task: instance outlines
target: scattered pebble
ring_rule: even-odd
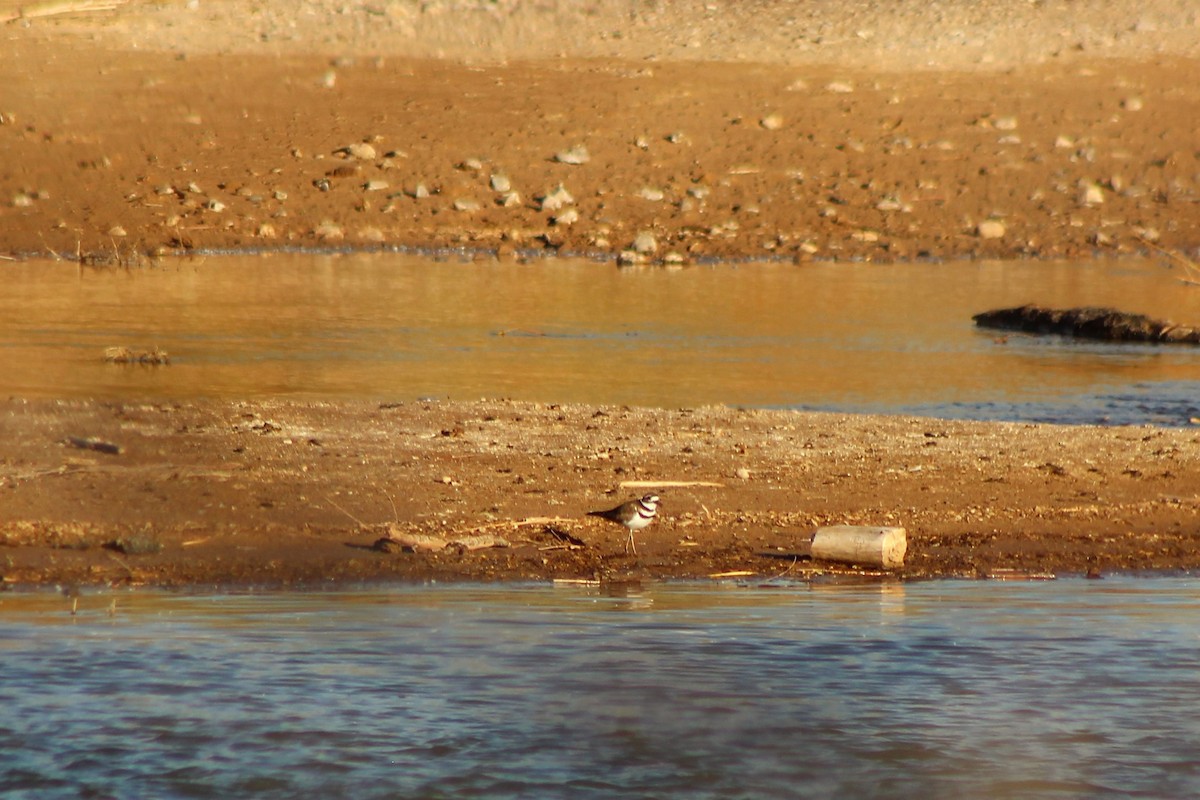
[[[656,238],[652,232],[648,231],[641,231],[636,236],[632,245],[632,250],[639,254],[645,255],[652,254],[658,250],[658,244]]]
[[[1105,200],[1103,189],[1097,184],[1093,182],[1084,182],[1081,186],[1080,204],[1086,206],[1093,206],[1102,205]]]
[[[751,476],[751,471],[744,467],[739,467],[735,472],[736,477],[742,480],[748,480]]]
[[[579,220],[579,215],[576,209],[572,208],[568,208],[561,213],[553,217],[552,220],[555,225],[567,226],[573,224]]]
[[[114,225],[107,231],[108,235],[116,237],[122,237],[127,236],[127,232],[122,226],[118,225]]]
[[[493,174],[490,178],[490,186],[493,191],[501,193],[506,193],[511,191],[511,184],[510,180],[506,175],[500,174]]]
[[[210,199],[206,205],[207,209],[216,213],[224,212],[226,206],[224,203],[216,199]]]
[[[555,160],[561,163],[573,165],[581,165],[590,161],[590,155],[586,147],[581,144],[577,144],[566,150],[560,152],[555,155]]]
[[[361,160],[374,160],[377,154],[375,148],[370,144],[361,142],[350,144],[336,152]]]
[[[558,210],[566,205],[575,203],[575,199],[565,188],[561,183],[554,189],[541,198],[540,207],[542,211],[553,212]]]
[[[320,223],[313,231],[314,235],[324,240],[336,241],[344,238],[344,231],[341,226],[331,221],[327,220]]]
[[[377,180],[371,180],[365,183],[363,187],[365,191],[381,191],[389,188],[389,184],[387,181],[375,179]]]
[[[835,81],[826,85],[826,90],[832,93],[837,93],[841,94],[846,93],[853,93],[855,90],[853,85],[849,82]]]
[[[480,203],[472,199],[466,199],[460,198],[453,201],[453,207],[456,211],[465,212],[472,212],[480,210]]]
[[[784,123],[782,116],[776,113],[774,113],[765,117],[760,120],[760,125],[763,129],[771,131],[779,130],[783,127]]]
[[[638,191],[638,196],[643,199],[655,202],[660,202],[664,199],[665,195],[662,190],[650,187],[644,187]]]
[[[418,183],[408,194],[415,199],[422,199],[427,198],[431,195],[424,183]]]
[[[1142,98],[1134,96],[1124,99],[1121,104],[1122,108],[1128,111],[1141,111],[1144,105]]]
[[[500,195],[497,199],[498,204],[505,208],[513,208],[522,205],[522,199],[520,193],[515,191],[508,191]]]
[[[1006,116],[995,119],[993,126],[996,130],[1009,131],[1016,130],[1018,127],[1018,121],[1016,117],[1010,116]]]
[[[978,224],[976,232],[979,238],[984,239],[999,239],[1004,237],[1006,233],[1006,226],[1002,221],[994,219],[989,219]]]
[[[470,158],[459,163],[458,168],[463,171],[477,172],[482,170],[483,166],[482,162],[478,159],[474,158]]]

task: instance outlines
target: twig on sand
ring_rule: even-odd
[[[46,0],[3,12],[0,19],[7,24],[21,19],[28,19],[76,13],[83,13],[114,10],[125,4],[128,0]]]

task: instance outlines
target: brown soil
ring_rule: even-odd
[[[234,248],[333,247],[460,248],[507,257],[582,251],[614,258],[645,231],[655,238],[644,258],[762,257],[887,260],[1160,252],[1186,270],[1200,240],[1200,44],[1190,2],[921,3],[794,2],[418,2],[128,3],[113,9],[58,14],[72,5],[0,3],[0,170],[0,256],[50,255],[133,265],[163,254]],[[686,411],[479,404],[190,403],[169,405],[11,401],[0,419],[0,569],[7,583],[289,584],[374,579],[702,576],[733,571],[800,576],[821,566],[804,559],[813,528],[836,523],[903,525],[911,538],[905,576],[1197,568],[1200,564],[1199,434],[1193,430],[1066,428],[704,409]],[[623,529],[581,515],[641,492],[630,480],[720,482],[662,490],[663,515],[627,556]],[[512,547],[431,554],[384,553],[370,547],[385,533],[502,533]],[[559,220],[538,199],[561,184],[572,195],[576,221]],[[77,448],[68,437],[95,437],[120,446],[120,453]],[[520,199],[504,207],[491,176],[505,175]],[[579,144],[591,158],[575,166],[554,157]],[[585,542],[569,549],[535,517]]]
[[[154,405],[13,400],[2,404],[0,456],[4,514],[0,569],[10,583],[213,585],[306,585],[385,578],[430,579],[698,577],[737,571],[799,578],[848,568],[808,561],[809,541],[816,527],[835,524],[903,526],[910,542],[902,577],[994,575],[997,570],[1068,573],[1200,568],[1200,430],[1036,426],[707,408],[666,410],[540,405],[512,402],[371,404],[286,402]],[[638,554],[625,553],[625,529],[584,514],[652,490],[663,498],[660,519],[638,535]],[[392,532],[454,538],[481,533],[501,535],[511,546],[470,551],[452,547],[437,553],[381,552],[372,545]],[[581,541],[582,547],[556,537],[550,527]],[[668,481],[693,485],[649,489]]]

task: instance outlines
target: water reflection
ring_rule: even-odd
[[[621,599],[595,588],[503,587],[419,587],[316,595],[202,596],[143,594],[112,596],[85,595],[75,618],[63,597],[4,597],[0,603],[0,647],[6,671],[0,687],[0,791],[39,797],[113,796],[598,797],[999,797],[1194,796],[1200,787],[1200,722],[1187,711],[1200,702],[1200,586],[1195,579],[1117,579],[1029,585],[943,582],[910,585],[752,588],[649,584]]]
[[[1200,322],[1200,292],[1176,281],[1173,273],[1151,263],[1094,264],[996,263],[939,265],[729,265],[678,270],[625,270],[581,261],[552,261],[530,265],[435,263],[400,255],[277,255],[170,262],[153,270],[98,270],[48,262],[2,265],[6,288],[0,302],[0,390],[21,396],[190,397],[247,398],[284,395],[381,398],[504,396],[531,400],[675,406],[711,403],[882,411],[906,410],[939,415],[1187,423],[1200,387],[1200,357],[1195,348],[1097,345],[1016,335],[1003,340],[972,327],[973,312],[1032,301],[1050,305],[1106,305],[1181,321]],[[154,369],[105,364],[102,351],[112,345],[166,349],[174,363]]]

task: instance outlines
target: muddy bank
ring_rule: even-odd
[[[1005,569],[1062,574],[1200,568],[1200,431],[1179,429],[1064,427],[706,408],[665,410],[513,403],[215,403],[137,404],[8,400],[0,410],[0,567],[5,585],[297,586],[381,579],[429,580],[693,578],[740,571],[758,579],[846,569],[806,559],[815,527],[841,523],[904,526],[910,540],[902,578],[987,575]],[[663,498],[658,520],[638,536],[638,555],[627,554],[625,529],[584,514],[646,491],[650,487]],[[484,533],[504,537],[510,547],[430,553],[379,552],[371,546],[389,531],[447,538]],[[78,446],[89,438],[112,449]],[[575,546],[547,525],[583,543]]]

